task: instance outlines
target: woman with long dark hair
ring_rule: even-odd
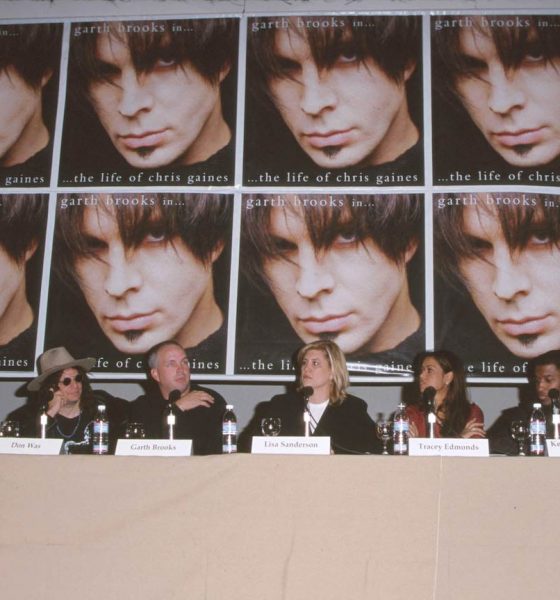
[[[427,411],[426,400],[428,396],[433,396],[433,408],[436,416],[435,431],[435,437],[462,438],[482,438],[486,436],[484,428],[484,417],[481,409],[476,404],[469,402],[466,386],[466,380],[464,368],[460,359],[452,352],[445,350],[436,350],[420,353],[415,360],[416,371],[419,393],[417,403],[409,405],[406,410],[410,423],[410,436],[415,437],[427,437]]]

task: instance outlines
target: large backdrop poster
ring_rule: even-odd
[[[43,349],[64,344],[72,354],[97,358],[95,371],[113,379],[141,378],[144,353],[157,342],[174,337],[188,350],[193,373],[209,380],[276,380],[292,378],[294,352],[303,344],[316,339],[334,339],[345,352],[354,379],[391,382],[410,375],[415,354],[424,349],[445,346],[464,358],[470,378],[512,380],[525,377],[528,359],[560,346],[560,58],[560,13],[457,12],[450,14],[370,12],[295,12],[287,5],[270,13],[184,14],[177,16],[3,21],[0,32],[0,377],[30,376]]]

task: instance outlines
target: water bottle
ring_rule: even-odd
[[[97,411],[93,423],[93,454],[100,454],[98,455],[108,454],[109,448],[109,424],[106,413],[106,405],[101,403],[97,407]]]
[[[544,414],[542,410],[541,403],[537,402],[533,404],[533,410],[530,418],[529,427],[529,441],[530,439],[529,454],[532,456],[544,456],[546,433],[546,422]]]
[[[224,454],[235,453],[237,452],[237,420],[231,404],[227,404],[222,423],[222,451]]]
[[[393,455],[408,455],[409,424],[409,420],[406,411],[406,405],[401,401],[398,406],[398,410],[395,414],[393,421]]]

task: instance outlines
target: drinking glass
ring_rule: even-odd
[[[378,438],[382,441],[383,446],[382,455],[389,455],[388,448],[388,443],[392,436],[392,423],[383,421],[378,423],[376,427],[377,429],[377,434]]]
[[[528,427],[526,422],[522,420],[516,420],[511,423],[510,430],[511,437],[517,442],[518,446],[518,456],[526,456],[526,451],[525,453],[527,438],[528,440]]]
[[[261,430],[264,436],[276,436],[280,434],[281,428],[281,419],[278,417],[269,417],[261,419]]]
[[[20,437],[20,430],[19,423],[14,420],[6,420],[0,424],[0,437]]]
[[[127,424],[125,432],[125,439],[144,439],[146,436],[145,430],[143,424],[138,422],[131,422]]]

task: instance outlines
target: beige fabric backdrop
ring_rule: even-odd
[[[236,455],[181,459],[106,457],[0,457],[0,578],[3,598],[45,600],[57,598],[163,600],[185,599],[192,600],[328,600],[405,599],[426,600],[538,598],[548,600],[557,597],[558,526],[556,502],[560,487],[557,462],[544,458],[453,459],[397,457],[284,457]]]

